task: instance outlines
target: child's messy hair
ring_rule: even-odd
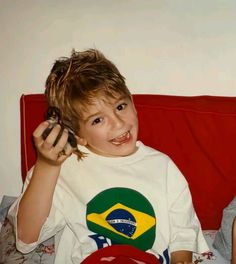
[[[105,96],[116,97],[120,95],[131,97],[130,93],[125,83],[125,78],[120,73],[115,65],[100,52],[94,49],[91,49],[81,52],[72,51],[71,57],[63,57],[57,60],[56,60],[46,81],[46,88],[45,92],[49,105],[57,107],[60,109],[61,113],[62,122],[72,129],[76,134],[79,130],[79,118],[81,118],[81,110],[92,103],[98,93],[101,93]]]

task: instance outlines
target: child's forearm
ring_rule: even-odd
[[[191,264],[192,262],[192,252],[183,250],[179,251],[176,251],[171,253],[171,264]]]
[[[53,195],[60,170],[61,166],[54,166],[47,164],[42,161],[38,161],[35,166],[31,180],[20,202],[19,207],[17,218],[17,233],[19,239],[25,243],[31,243],[37,241],[40,231],[43,225],[49,214],[52,203]]]

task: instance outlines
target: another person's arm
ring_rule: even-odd
[[[232,259],[231,263],[234,264],[236,264],[236,216],[233,222],[232,237]]]

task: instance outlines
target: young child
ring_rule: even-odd
[[[206,252],[208,248],[203,236],[199,222],[193,207],[190,193],[187,182],[179,170],[168,156],[137,141],[138,131],[138,122],[136,110],[124,78],[113,63],[106,58],[99,51],[91,49],[83,52],[73,52],[70,58],[62,58],[56,61],[46,81],[46,93],[49,105],[59,108],[63,125],[56,125],[46,137],[42,135],[50,124],[46,121],[40,124],[33,133],[34,140],[38,155],[37,162],[28,174],[23,193],[12,207],[10,214],[14,220],[18,250],[24,252],[30,252],[41,242],[55,235],[56,239],[56,263],[192,263],[192,252]],[[68,135],[71,130],[75,132],[79,150],[73,148],[67,143]]]

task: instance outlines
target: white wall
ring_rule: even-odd
[[[60,56],[70,55],[71,49],[82,50],[93,47],[98,48],[114,61],[122,73],[127,79],[127,83],[133,93],[151,93],[185,95],[198,95],[202,94],[236,96],[236,1],[232,0],[136,0],[73,0],[0,0],[0,84],[1,94],[0,101],[1,121],[0,144],[0,198],[3,194],[12,195],[18,195],[21,189],[20,158],[19,98],[21,94],[44,92],[44,82],[54,60]]]

